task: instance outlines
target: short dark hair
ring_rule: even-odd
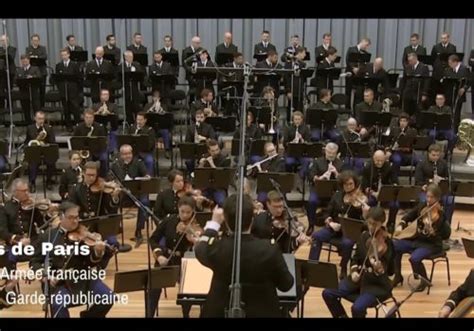
[[[333,55],[337,53],[337,49],[335,47],[331,46],[330,46],[326,52],[327,55]]]
[[[169,38],[172,42],[173,40],[173,39],[171,35],[166,35],[165,34],[164,39]]]
[[[137,32],[135,32],[133,36],[133,37],[140,36],[141,36],[141,33]]]
[[[194,210],[196,207],[196,202],[194,198],[191,196],[185,195],[179,199],[178,204],[178,208],[185,205],[189,206]]]
[[[60,53],[65,52],[69,54],[70,54],[70,50],[66,47],[67,48],[62,48],[60,51]]]
[[[198,115],[204,115],[204,111],[200,109],[199,109],[195,112],[195,116]]]
[[[209,89],[205,88],[201,91],[200,95],[202,99],[203,98],[207,96],[211,93],[213,93],[213,91]]]
[[[30,40],[34,38],[34,37],[38,37],[36,38],[40,39],[40,37],[38,33],[35,33],[31,35]]]
[[[331,91],[330,89],[324,89],[326,88],[322,89],[319,92],[319,99],[321,99],[329,95],[330,95]]]
[[[299,35],[295,34],[290,37],[292,38],[299,38]]]
[[[170,171],[167,177],[168,181],[171,183],[175,181],[176,176],[182,176],[184,179],[184,175],[183,174],[180,170],[174,169]]]
[[[346,170],[342,172],[341,172],[339,177],[338,179],[338,183],[341,189],[342,187],[343,189],[344,182],[345,184],[348,180],[353,179],[356,189],[360,184],[360,180],[359,178],[355,172],[351,170]]]
[[[303,47],[297,47],[295,51],[295,54],[298,54],[306,51],[307,50]]]
[[[66,41],[68,41],[72,38],[74,38],[76,37],[72,34],[70,34],[66,36]]]
[[[157,54],[162,55],[163,55],[161,51],[159,50],[155,51],[154,51],[153,55],[159,55]]]
[[[85,109],[83,113],[85,115],[91,115],[95,116],[95,113],[93,109],[87,108],[89,109]]]
[[[269,191],[267,195],[267,202],[279,202],[283,199],[279,192],[272,190],[273,191]]]
[[[263,34],[269,34],[271,33],[267,30],[263,30],[262,33]]]
[[[267,54],[267,57],[271,57],[272,56],[277,55],[277,52],[273,50],[269,50]]]
[[[231,231],[235,231],[235,224],[236,218],[238,211],[237,194],[233,194],[225,200],[223,207],[225,220],[228,226]],[[244,231],[249,229],[251,225],[254,215],[254,211],[253,200],[248,194],[244,194],[242,204],[242,230]]]
[[[79,206],[74,203],[70,201],[65,201],[60,204],[59,209],[60,213],[63,215],[65,214],[67,210],[75,208],[79,208]]]
[[[142,116],[146,119],[147,119],[146,114],[146,112],[144,111],[140,111],[135,115],[138,116]]]
[[[433,151],[437,152],[441,152],[442,151],[440,146],[437,144],[431,144],[428,148],[428,153],[431,153]]]
[[[84,171],[86,171],[86,169],[94,169],[98,172],[100,167],[100,163],[95,161],[89,161],[85,163],[84,167]]]
[[[115,38],[115,35],[113,34],[108,34],[106,37],[106,41],[108,41],[112,38]]]
[[[377,206],[370,208],[366,217],[366,219],[369,219],[370,218],[375,221],[379,223],[384,223],[386,218],[386,216],[385,212],[383,208],[378,206]]]
[[[412,33],[410,37],[410,38],[414,38],[419,39],[419,34],[417,33]]]
[[[69,160],[73,158],[72,157],[76,154],[80,156],[80,151],[76,150],[70,150],[68,154]]]
[[[332,37],[331,33],[329,32],[325,32],[327,33],[324,33],[322,37],[323,37],[323,39],[327,37]]]
[[[448,59],[449,61],[458,62],[460,61],[460,59],[458,55],[454,54],[453,54],[449,56]]]
[[[21,60],[26,59],[30,60],[28,59],[30,59],[29,55],[25,54],[21,54],[20,58]]]
[[[219,145],[217,141],[213,139],[210,139],[207,143],[207,147],[208,151],[211,147],[218,145],[217,146]]]
[[[409,53],[407,56],[407,58],[410,57],[414,57],[412,58],[418,59],[418,55],[416,53],[412,52],[413,53]]]
[[[374,90],[370,88],[366,88],[364,91],[365,94],[366,92],[369,93],[369,92],[373,94],[371,95],[374,95]]]
[[[244,55],[240,52],[236,52],[235,54],[234,52],[233,58],[235,59],[241,56],[242,56]]]
[[[401,119],[405,119],[409,120],[410,117],[408,113],[404,112],[403,112],[399,114],[399,120]]]

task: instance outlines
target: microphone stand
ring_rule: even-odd
[[[145,290],[146,295],[145,308],[145,313],[147,317],[152,315],[149,315],[149,295],[152,288],[151,258],[150,235],[150,230],[149,217],[146,217],[146,227],[147,249],[147,286]],[[111,167],[110,172],[114,178],[119,184],[121,189],[132,201],[138,208],[149,216],[153,218],[153,220],[157,222],[157,225],[160,221],[150,208],[146,206],[136,197],[132,194],[130,190],[125,187],[122,182]]]
[[[247,89],[252,68],[248,65],[245,65],[243,70],[244,80],[242,110],[240,116],[240,123],[241,123],[239,147],[238,168],[238,175],[239,180],[237,198],[237,212],[235,221],[234,236],[233,258],[232,265],[232,275],[230,287],[230,297],[229,308],[226,315],[231,318],[245,318],[245,313],[241,304],[241,289],[240,276],[242,224],[244,189],[244,185],[246,169],[245,162],[246,111],[247,102],[249,97]]]
[[[10,159],[12,155],[13,143],[13,132],[14,128],[13,119],[12,102],[11,91],[10,70],[9,65],[9,55],[8,51],[9,45],[7,28],[5,20],[2,20],[3,32],[5,36],[5,50],[6,68],[7,90],[8,99],[9,113],[10,120],[9,135],[9,148],[8,155]]]

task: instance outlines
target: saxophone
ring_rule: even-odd
[[[36,139],[29,141],[28,146],[44,146],[45,144],[45,140],[47,136],[47,132],[44,128],[44,126],[43,126],[41,131],[38,134],[36,138]]]
[[[160,100],[157,100],[153,105],[153,106],[149,108],[147,112],[150,113],[164,114],[165,112],[161,105],[161,104]]]
[[[108,108],[107,103],[104,102],[102,106],[97,110],[96,114],[99,115],[105,116],[111,114],[111,113]]]

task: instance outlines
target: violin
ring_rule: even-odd
[[[103,242],[107,248],[115,252],[116,248],[107,243],[102,240],[101,234],[89,231],[85,226],[80,224],[75,230],[68,232],[67,236],[70,241],[75,242],[81,242],[89,246],[93,247],[99,243]]]
[[[179,234],[184,234],[189,242],[195,243],[204,232],[204,231],[199,224],[195,222],[195,214],[187,223],[183,221],[179,221],[176,227],[176,232]]]
[[[368,199],[366,195],[359,189],[361,188],[357,188],[351,192],[345,194],[343,198],[343,202],[348,205],[350,205],[356,208],[359,208],[368,206]]]
[[[116,190],[120,190],[120,187],[113,181],[107,182],[102,178],[98,177],[96,181],[92,184],[90,188],[92,192],[96,193],[99,192],[103,192],[107,194],[111,194],[112,193]]]
[[[191,193],[192,191],[192,184],[190,182],[186,181],[185,181],[182,189],[181,189],[176,192],[176,196],[177,194],[178,198],[181,198],[188,193]]]
[[[431,205],[432,206],[427,206],[422,209],[420,213],[421,218],[423,227],[421,231],[424,235],[434,235],[435,230],[434,232],[433,224],[437,223],[442,215],[440,215],[442,208],[439,202],[440,201],[438,201]]]
[[[352,279],[354,282],[358,282],[361,278],[362,274],[368,269],[367,262],[372,266],[373,272],[376,275],[382,275],[385,271],[384,267],[380,259],[387,252],[388,248],[386,241],[388,237],[388,233],[384,227],[380,227],[367,239],[365,244],[366,250],[366,255],[363,263],[361,269],[360,275],[359,275]]]

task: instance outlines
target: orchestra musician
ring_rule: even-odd
[[[115,72],[114,65],[109,61],[104,59],[105,52],[104,47],[98,46],[95,51],[95,58],[87,63],[85,71],[86,77],[85,82],[83,86],[90,87],[91,99],[93,103],[98,103],[100,99],[100,91],[105,88],[111,92],[113,91],[113,78],[109,77],[106,79],[94,79],[93,76],[99,74],[109,75],[112,76]],[[111,101],[114,100],[112,92],[111,97]],[[118,58],[120,61],[120,52]]]
[[[167,179],[171,186],[170,188],[163,190],[157,195],[154,207],[154,213],[159,219],[163,219],[171,215],[178,213],[178,202],[181,196],[185,193],[184,186],[185,186],[183,173],[178,170],[174,169],[169,172]]]
[[[403,278],[401,270],[401,263],[402,255],[406,253],[410,254],[409,262],[414,273],[419,275],[427,279],[426,271],[422,261],[427,258],[442,251],[442,241],[448,239],[451,233],[451,228],[446,220],[444,211],[440,204],[441,192],[440,188],[435,184],[429,184],[426,189],[426,202],[422,202],[407,213],[397,227],[395,237],[410,223],[415,222],[416,229],[413,235],[405,239],[398,239],[394,240],[395,257],[395,277],[393,280],[394,287],[401,283],[403,286]],[[427,284],[423,281],[416,290],[422,293],[426,288]]]
[[[263,55],[267,53],[267,56],[270,51],[276,52],[276,47],[270,41],[270,32],[266,30],[263,30],[261,34],[261,41],[258,43],[254,45],[254,55],[259,54]]]
[[[238,52],[238,48],[237,46],[233,44],[232,36],[232,32],[225,32],[224,34],[224,38],[223,43],[217,45],[215,51],[216,64],[219,66],[225,65],[225,63],[219,62],[217,62],[218,54],[228,54],[232,55]]]
[[[75,245],[78,241],[80,246],[87,245],[86,239],[78,235],[79,232],[82,227],[79,222],[79,206],[67,201],[61,204],[60,209],[60,223],[58,227],[54,228],[50,228],[47,232],[40,235],[35,249],[35,253],[30,262],[31,269],[37,272],[49,266],[50,270],[64,270],[68,269],[85,270],[92,268],[100,268],[105,265],[112,255],[107,250],[107,244],[103,241],[95,241],[89,250],[89,254],[76,254],[64,255],[58,254],[56,249],[43,255],[42,244],[49,243],[53,245],[71,246]],[[93,295],[101,296],[101,298],[108,297],[108,299],[88,306],[86,310],[80,312],[80,318],[104,318],[107,314],[113,305],[114,299],[114,293],[100,278],[88,279],[75,279],[67,278],[64,280],[48,276],[45,270],[43,281],[49,283],[49,294],[54,294],[51,298],[52,317],[57,318],[69,318],[70,316],[66,302],[72,302],[71,298],[67,299],[68,297],[82,293],[89,292]],[[87,235],[87,230],[82,233]]]
[[[178,59],[178,64],[179,62],[179,54],[177,50],[173,47],[173,39],[171,35],[165,35],[163,39],[164,43],[164,47],[159,50],[158,52],[159,52],[163,55],[172,54],[176,54],[176,58]],[[179,66],[180,65],[176,66],[175,65],[170,63],[173,70],[173,72],[177,77],[179,73]],[[174,88],[174,84],[172,87]]]
[[[74,185],[83,181],[83,170],[81,166],[82,160],[79,150],[78,152],[73,150],[69,152],[69,160],[70,164],[67,168],[62,170],[62,173],[60,178],[59,193],[60,197],[61,195],[62,200],[67,200],[69,195],[70,191]]]
[[[133,180],[133,179],[142,178],[142,179],[149,178],[146,167],[141,159],[134,157],[132,146],[125,144],[120,147],[120,152],[119,159],[111,165],[110,170],[120,181]],[[143,241],[142,230],[144,229],[147,215],[141,208],[138,208],[137,219],[135,233],[135,237],[130,240],[135,241],[135,248],[139,247]],[[143,205],[149,207],[150,203],[147,193],[137,196],[137,197]]]
[[[355,143],[359,143],[365,140],[369,137],[367,130],[359,125],[356,119],[352,117],[350,117],[347,122],[346,127],[342,129],[341,136],[341,143],[345,144],[347,148],[349,143],[353,142]],[[364,159],[359,157],[354,157],[351,152],[349,147],[346,155],[343,160],[344,168],[350,169],[354,169],[357,173],[361,173],[364,166]]]
[[[319,261],[322,245],[334,238],[342,238],[338,248],[341,258],[341,279],[347,275],[347,265],[351,256],[352,248],[355,242],[348,238],[342,236],[341,225],[339,222],[339,217],[347,217],[361,220],[370,208],[367,204],[367,198],[361,190],[359,177],[353,171],[343,171],[338,178],[338,184],[341,189],[336,192],[331,199],[328,206],[325,222],[325,227],[312,234],[313,243],[309,255],[309,259]]]
[[[203,88],[199,94],[201,98],[199,100],[195,100],[190,106],[190,112],[192,117],[194,117],[197,111],[201,109],[204,113],[205,117],[213,117],[218,115],[218,110],[217,106],[214,101],[214,93],[211,89]]]
[[[185,142],[198,144],[213,139],[213,140],[217,139],[216,133],[211,125],[205,122],[205,115],[203,110],[196,110],[194,117],[195,119],[195,123],[191,124],[187,129],[185,138]],[[186,167],[189,174],[194,172],[195,164],[195,159],[189,159],[185,161]]]
[[[173,214],[165,218],[157,227],[150,238],[150,244],[155,261],[155,266],[177,265],[181,266],[181,259],[186,251],[191,250],[196,243],[203,232],[196,220],[195,215],[196,201],[190,196],[185,195],[178,201],[178,214]],[[148,299],[149,303],[148,317],[158,316],[158,304],[162,289],[151,289]],[[183,314],[185,308],[183,306]]]
[[[46,114],[42,111],[37,111],[35,114],[35,123],[28,126],[26,132],[26,136],[24,144],[25,146],[34,145],[42,146],[56,143],[55,133],[52,126],[46,124]],[[29,181],[32,194],[36,192],[36,180],[38,171],[40,164],[32,162],[29,165]],[[48,190],[52,190],[53,180],[52,180],[55,167],[55,161],[49,160],[45,157],[44,162],[46,166],[47,178],[46,185]],[[31,142],[35,140],[38,142]]]
[[[405,166],[413,164],[415,167],[419,160],[418,155],[413,155],[413,144],[417,135],[417,130],[410,127],[409,120],[409,115],[406,113],[401,113],[398,118],[398,126],[391,127],[388,142],[388,146],[385,147],[386,155],[390,162],[392,162],[392,168],[397,178],[400,172],[400,166]],[[400,146],[399,141],[402,137],[413,138],[411,146]]]
[[[418,55],[412,52],[407,55],[408,64],[404,68],[404,73],[400,85],[400,89],[402,92],[402,110],[412,116],[415,114],[419,108],[419,104],[422,103],[427,102],[430,91],[430,74],[428,66],[418,60]]]
[[[140,91],[141,86],[143,86],[144,81],[143,81],[146,71],[144,67],[138,62],[134,60],[134,53],[128,50],[124,52],[124,73],[140,73],[144,75],[137,80],[137,79],[131,77],[125,80],[124,97],[126,109],[126,117],[128,123],[132,123],[134,118],[141,109],[140,105],[142,102],[143,96]]]
[[[301,230],[301,233],[289,233],[288,228],[288,222],[294,222],[294,220],[289,220],[287,212],[284,207],[283,198],[277,191],[270,191],[267,195],[266,207],[268,211],[264,211],[255,216],[250,229],[253,236],[262,239],[267,239],[279,247],[282,253],[292,253],[299,244],[306,241],[306,236]]]
[[[245,135],[245,143],[246,155],[250,155],[248,159],[251,163],[259,162],[262,158],[259,154],[250,154],[252,141],[261,139],[263,134],[261,128],[255,124],[254,114],[252,112],[248,112],[246,117],[247,119]],[[233,139],[240,139],[240,127],[238,127],[234,133]]]
[[[325,126],[325,130],[322,134],[320,127],[311,127],[311,140],[315,141],[319,141],[324,139],[328,139],[332,142],[338,144],[340,140],[340,135],[339,131],[336,126],[332,127]],[[319,90],[319,100],[315,104],[310,106],[310,108],[306,111],[311,111],[311,109],[320,109],[337,112],[334,105],[331,101],[332,93],[330,89],[323,88]]]
[[[55,82],[57,85],[61,96],[66,127],[69,132],[72,132],[73,122],[71,122],[71,116],[77,124],[80,120],[80,97],[82,97],[82,83],[83,77],[81,68],[78,62],[70,60],[70,53],[69,48],[65,48],[60,51],[61,61],[56,64],[55,71],[58,74],[63,74],[76,75],[75,80],[68,79],[64,81]]]
[[[99,102],[93,104],[90,108],[94,110],[95,120],[99,123],[107,130],[109,122],[110,126],[108,145],[108,149],[109,153],[115,152],[118,148],[117,143],[118,117],[118,108],[116,104],[110,100],[110,91],[106,89],[100,89],[100,98]]]
[[[128,47],[127,45],[127,50],[134,52],[132,53],[135,54],[147,54],[147,47],[142,44],[143,42],[143,37],[141,33],[137,32],[136,31],[133,35],[133,42]]]
[[[201,38],[198,36],[193,36],[191,40],[191,45],[182,50],[182,66],[184,67],[186,74],[185,78],[188,82],[189,91],[190,91],[189,95],[190,97],[189,102],[194,101],[196,96],[200,94],[196,94],[196,83],[192,74],[192,63],[198,62],[197,55],[202,49],[201,44]]]
[[[319,202],[319,198],[315,188],[319,181],[326,180],[336,180],[342,169],[342,162],[337,156],[339,148],[337,144],[331,142],[326,144],[324,151],[324,156],[314,159],[309,168],[308,175],[308,179],[311,188],[306,210],[307,210],[308,220],[309,225],[308,232],[310,235],[316,223],[316,212]]]
[[[31,111],[35,112],[40,110],[40,87],[34,83],[28,84],[19,84],[19,88],[21,96],[21,107],[23,110],[24,115],[24,119],[29,125],[31,122]],[[17,70],[17,79],[22,79],[41,78],[41,73],[38,67],[30,65],[30,57],[25,54],[20,55],[21,68]]]
[[[452,291],[440,310],[438,316],[443,318],[448,317],[459,304],[465,299],[469,297],[474,297],[474,269],[471,269],[466,279],[456,290]]]
[[[371,88],[366,88],[363,93],[363,98],[364,100],[356,105],[355,110],[356,118],[360,124],[361,121],[361,111],[367,111],[377,113],[382,111],[382,104],[374,99],[374,92]],[[366,127],[362,126],[367,130],[369,137],[375,135],[375,127],[373,126]]]
[[[349,62],[350,54],[370,54],[368,50],[371,44],[370,38],[365,37],[360,39],[359,43],[355,46],[349,47],[346,53],[346,68],[345,72],[353,75],[357,75],[359,70],[359,63]],[[346,108],[353,109],[351,102],[351,97],[353,85],[352,82],[352,78],[348,75],[345,79]]]
[[[7,96],[8,88],[7,73],[6,75],[7,67],[7,60],[6,56],[8,53],[8,68],[10,75],[10,82],[13,82],[15,78],[17,70],[16,63],[15,65],[17,48],[12,45],[10,40],[6,34],[2,34],[0,37],[0,70],[1,74],[0,81],[0,94],[2,97]],[[5,100],[8,106],[9,100]],[[5,51],[7,47],[8,51]],[[4,105],[2,102],[2,106]]]
[[[237,97],[242,97],[243,93],[243,84],[241,84],[244,80],[243,70],[237,70],[233,71],[229,71],[224,75],[219,75],[219,88],[220,92],[224,92],[226,89],[226,93],[221,96],[221,103],[223,111],[226,116],[231,116],[239,113],[240,106],[241,102]],[[224,63],[224,67],[238,69],[244,69],[244,58],[243,54],[239,52],[235,52],[233,55],[233,61],[228,63]]]
[[[272,141],[275,145],[279,145],[279,140],[281,129],[279,122],[279,115],[276,111],[278,106],[278,98],[276,97],[274,89],[270,86],[265,86],[262,91],[259,98],[255,99],[254,106],[259,107],[268,107],[271,114],[270,117],[273,122],[273,127],[274,133],[270,135],[272,135]],[[267,124],[263,123],[259,123],[259,126],[263,131],[268,133],[270,130],[272,122]],[[260,118],[259,114],[254,114],[257,120]]]
[[[280,90],[279,87],[280,80],[277,76],[269,75],[265,75],[263,74],[256,77],[257,80],[254,86],[255,93],[260,94],[265,86],[272,86],[273,90],[278,92]],[[256,63],[255,68],[264,69],[273,69],[275,70],[283,68],[278,62],[278,55],[276,51],[272,50],[268,50],[267,55],[265,60]]]
[[[12,184],[12,198],[4,203],[0,208],[0,241],[6,242],[7,254],[7,269],[11,269],[15,268],[17,262],[27,261],[30,257],[22,255],[16,255],[11,252],[12,247],[21,243],[24,246],[35,243],[39,234],[38,228],[44,225],[44,221],[43,216],[39,210],[35,208],[36,198],[31,197],[27,181],[22,178],[16,178]]]
[[[448,142],[448,147],[449,151],[452,151],[456,142],[456,134],[452,128],[448,129],[435,129],[433,128],[429,130],[428,134],[431,139],[433,144],[435,143],[436,139],[441,140],[446,139]],[[435,101],[435,105],[430,106],[428,110],[429,112],[433,112],[437,114],[452,114],[452,110],[450,106],[446,105],[446,99],[445,95],[441,94],[436,94]],[[454,119],[452,117],[451,121]]]
[[[163,50],[153,52],[153,62],[148,69],[149,77],[154,76],[166,75],[170,75],[174,74],[174,69],[169,62],[163,61]],[[161,92],[164,97],[167,97],[169,93],[174,86],[175,83],[171,84],[166,81],[163,83],[159,83],[150,79],[152,86],[152,91],[157,91]]]
[[[73,133],[73,136],[78,137],[107,137],[107,133],[105,129],[102,124],[95,122],[95,113],[93,109],[86,109],[83,113],[83,117],[84,121],[76,126]],[[100,160],[100,167],[101,173],[99,174],[103,177],[107,176],[108,166],[108,155],[107,149],[103,151],[98,153],[89,153],[93,161]]]
[[[45,95],[47,72],[47,64],[46,62],[47,58],[47,54],[46,47],[40,44],[40,38],[39,34],[35,34],[31,35],[30,40],[30,45],[25,49],[25,53],[30,59],[35,58],[45,60],[45,63],[38,66],[38,68],[41,74],[41,81],[39,91],[39,98],[40,104],[39,102],[40,107],[44,107],[45,101]]]
[[[444,93],[447,98],[448,104],[450,104],[454,112],[454,116],[453,120],[454,128],[456,135],[458,129],[461,118],[461,110],[462,106],[466,101],[466,91],[470,88],[471,84],[471,73],[468,67],[462,64],[460,60],[458,55],[453,54],[448,57],[448,66],[445,70],[444,77],[449,78],[457,79],[459,81],[454,88],[454,96],[453,93],[453,87],[451,86],[444,88]]]
[[[204,76],[203,78],[199,79],[199,80],[195,78],[196,84],[196,95],[201,95],[201,91],[204,89],[208,89],[208,90],[212,91],[213,95],[215,95],[214,86],[213,87],[213,82],[215,79],[215,77],[210,77]],[[208,68],[210,68],[215,67],[214,63],[210,60],[210,56],[207,50],[204,49],[199,52],[199,58],[197,62],[197,67]]]
[[[448,61],[441,59],[441,54],[452,54],[456,53],[457,49],[455,45],[450,42],[450,34],[444,31],[441,35],[439,43],[433,46],[431,53],[431,55],[434,59],[433,68],[432,78],[433,84],[433,89],[436,94],[442,92],[442,87],[440,81],[448,67]]]
[[[410,45],[406,46],[404,49],[402,59],[402,63],[404,68],[409,65],[408,56],[409,54],[414,53],[418,55],[425,55],[427,54],[426,47],[423,46],[420,42],[420,37],[418,33],[412,33],[410,37]]]
[[[304,48],[300,43],[300,39],[298,35],[295,34],[290,37],[290,45],[284,49],[283,53],[281,57],[281,62],[285,63],[286,62],[292,62],[296,54],[298,48]]]
[[[143,111],[148,114],[149,113],[154,113],[163,115],[167,113],[168,105],[162,101],[161,94],[159,90],[154,90],[152,94],[152,102],[146,104]],[[169,128],[160,128],[158,127],[156,131],[157,137],[162,137],[165,150],[165,156],[168,160],[171,156],[172,152],[172,136]]]
[[[315,49],[315,65],[318,66],[318,65],[324,58],[328,56],[328,52],[329,50],[332,46],[332,37],[331,33],[327,32],[325,33],[324,33],[322,37],[322,41],[321,45],[317,46]],[[317,60],[320,59],[319,61]]]
[[[304,91],[306,79],[305,75],[304,77],[300,76],[300,70],[306,68],[306,63],[303,61],[306,56],[306,51],[304,47],[297,47],[294,52],[290,61],[285,62],[284,69],[289,69],[294,71],[284,76],[285,91],[289,101],[287,111],[287,118],[291,118],[291,109],[300,110],[304,110]],[[286,56],[285,54],[282,56]]]
[[[418,163],[415,169],[415,185],[422,187],[422,193],[420,196],[420,201],[425,201],[425,194],[427,187],[430,183],[439,184],[441,180],[449,180],[449,171],[447,162],[440,158],[441,152],[442,151],[440,146],[436,144],[432,144],[428,148],[427,158]],[[443,205],[445,209],[444,212],[446,220],[450,225],[454,209],[454,198],[449,192],[442,197]]]
[[[116,38],[114,34],[110,34],[106,36],[106,43],[103,47],[104,53],[104,55],[108,55],[113,56],[114,60],[112,62],[113,65],[116,66],[121,62],[121,50],[120,48],[116,46]]]
[[[374,92],[375,98],[377,100],[379,100],[381,95],[382,96],[389,94],[390,88],[389,77],[387,72],[383,66],[383,58],[377,57],[373,63],[369,63],[365,66],[361,67],[356,76],[357,77],[362,77],[374,79],[378,82],[376,84],[369,84]],[[356,87],[355,100],[356,105],[362,99],[361,97],[363,93],[364,87],[360,86]]]
[[[155,149],[155,132],[153,128],[147,125],[147,120],[146,113],[142,111],[137,113],[135,120],[135,124],[130,127],[128,133],[130,135],[146,135],[148,138],[148,145],[144,152],[139,152],[138,154],[145,164],[147,171],[148,175],[153,176],[155,173],[155,169],[154,165],[155,161],[153,154]]]
[[[213,140],[209,140],[207,143],[208,154],[204,155],[199,161],[198,168],[229,168],[231,164],[231,159],[227,156],[221,153],[221,149],[217,141]],[[204,196],[214,201],[220,206],[222,206],[227,194],[226,190],[220,189],[215,189],[207,188],[202,191]]]
[[[304,124],[304,118],[303,113],[299,111],[294,111],[292,119],[293,124],[286,129],[283,139],[283,144],[286,150],[288,144],[295,143],[302,143],[309,142],[311,137],[311,133],[309,128]],[[291,172],[295,166],[300,165],[299,175],[301,179],[304,179],[311,159],[307,157],[292,157],[286,156],[286,168],[288,172]]]
[[[242,299],[245,309],[245,316],[250,318],[261,317],[282,317],[276,290],[287,291],[293,286],[295,280],[289,271],[281,252],[276,246],[271,244],[268,240],[256,238],[250,234],[250,230],[254,213],[252,198],[248,195],[244,195],[242,205],[242,230],[241,265]],[[235,222],[238,211],[237,196],[232,194],[225,202],[224,209],[216,208],[213,212],[212,220],[206,223],[204,234],[199,240],[195,247],[196,256],[201,263],[213,271],[213,276],[209,292],[201,314],[202,318],[217,317],[224,317],[226,305],[229,301],[232,270],[232,259],[234,247],[234,238],[233,233],[236,226]],[[216,238],[223,223],[230,231],[230,236],[224,236],[220,239]]]
[[[383,225],[385,221],[385,211],[380,207],[372,207],[367,214],[367,221],[368,231],[364,231],[359,238],[354,256],[351,261],[351,273],[340,282],[338,289],[323,289],[322,296],[333,318],[348,317],[346,312],[341,303],[341,298],[346,298],[353,303],[351,310],[353,318],[363,318],[366,316],[367,308],[376,306],[392,296],[392,286],[389,278],[393,273],[393,256],[394,252],[393,245],[386,230]]]
[[[258,172],[278,172],[280,173],[285,172],[285,161],[284,157],[280,156],[277,151],[275,145],[271,142],[267,142],[264,146],[264,152],[265,154],[262,161],[268,159],[267,161],[260,163],[260,167],[256,167]],[[263,204],[267,199],[267,191],[262,191],[257,193],[257,201]]]
[[[398,178],[383,150],[376,150],[374,153],[372,158],[363,169],[361,182],[363,191],[368,195],[368,202],[369,206],[373,206],[377,205],[378,196],[383,185],[398,185]],[[389,231],[394,229],[395,225],[396,217],[399,207],[398,201],[391,201],[389,204],[389,215],[387,223],[387,227]]]
[[[81,51],[85,50],[81,46],[77,45],[77,42],[75,36],[72,34],[70,34],[66,36],[66,39],[67,43],[65,47],[69,49],[70,52],[77,51]]]
[[[328,70],[335,67],[335,62],[338,56],[337,53],[337,49],[331,46],[328,49],[323,51],[325,55],[321,61],[321,62],[317,63],[317,70]],[[315,86],[318,92],[319,96],[322,89],[327,89],[333,92],[334,88],[334,82],[332,78],[328,79],[327,77],[320,75],[316,73],[316,77],[311,80],[311,86]]]

